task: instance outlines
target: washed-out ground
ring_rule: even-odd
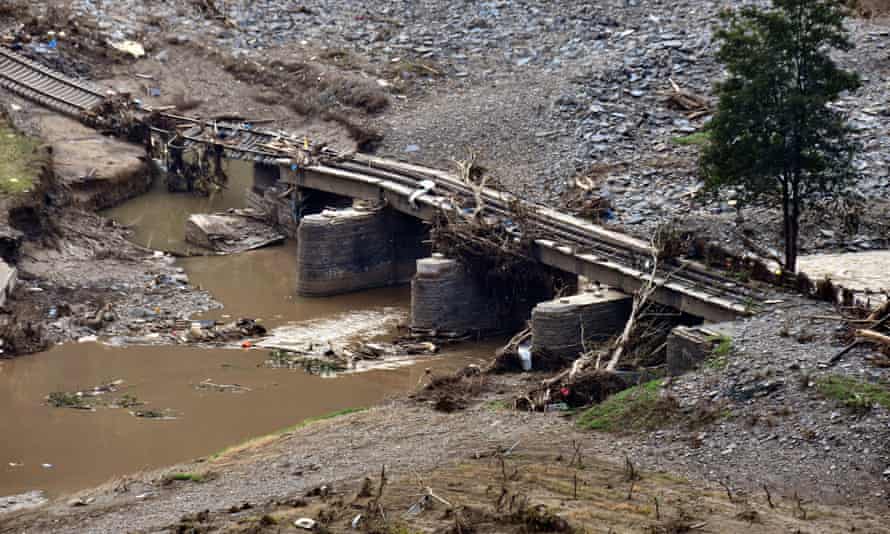
[[[832,507],[772,486],[770,498],[762,488],[725,488],[650,469],[642,460],[626,458],[611,437],[573,430],[559,415],[510,412],[497,402],[480,402],[465,412],[442,414],[406,401],[395,401],[367,411],[318,422],[168,470],[123,478],[40,511],[8,519],[2,532],[37,531],[70,532],[153,532],[193,528],[200,531],[259,532],[296,531],[291,522],[305,516],[322,522],[330,531],[347,531],[356,515],[362,515],[360,528],[366,531],[449,529],[457,522],[481,532],[569,531],[553,518],[560,517],[572,528],[598,532],[673,532],[671,524],[706,532],[742,532],[755,526],[763,532],[885,532],[881,512],[858,507]],[[445,501],[428,502],[421,511],[409,509],[429,491]],[[382,468],[387,480],[376,501]],[[530,527],[533,513],[541,516],[539,528]]]

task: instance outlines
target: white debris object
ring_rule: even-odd
[[[294,526],[306,530],[313,530],[317,524],[315,520],[308,518],[300,518],[294,522]]]

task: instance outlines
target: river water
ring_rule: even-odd
[[[114,347],[96,342],[56,346],[47,352],[0,363],[0,496],[41,489],[54,496],[90,487],[116,477],[208,455],[226,447],[332,411],[367,406],[414,389],[424,379],[426,368],[443,371],[486,360],[495,344],[464,346],[401,367],[324,378],[299,371],[263,367],[268,350],[208,349],[189,347]],[[193,283],[210,291],[225,307],[209,313],[207,317],[258,317],[271,330],[320,340],[370,338],[391,330],[408,315],[409,289],[392,288],[322,299],[306,299],[295,296],[295,246],[286,244],[228,257],[191,257],[180,261]],[[134,241],[159,249],[183,251],[188,248],[183,241],[183,224],[189,214],[243,206],[243,190],[249,182],[249,167],[232,168],[230,189],[209,199],[166,192],[162,186],[105,214],[135,228]],[[52,391],[76,391],[122,379],[121,389],[108,397],[132,396],[145,403],[140,409],[163,411],[176,418],[161,420],[133,417],[132,409],[98,406],[92,411],[48,407],[44,398]],[[248,389],[238,392],[201,389],[198,385],[208,379],[217,384],[238,384]]]

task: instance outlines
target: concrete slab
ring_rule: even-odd
[[[2,261],[0,261],[0,307],[4,306],[8,298],[13,291],[17,282],[17,269],[9,265]]]
[[[231,214],[195,214],[190,216],[186,222],[185,235],[187,241],[205,248],[224,253],[236,253],[251,250],[284,241],[285,236],[258,218],[233,213]]]

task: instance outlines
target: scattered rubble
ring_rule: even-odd
[[[48,499],[45,493],[41,491],[32,491],[26,493],[10,496],[0,497],[0,515],[39,507],[47,503]]]
[[[332,376],[340,372],[357,370],[359,362],[371,362],[390,363],[394,360],[406,357],[435,355],[440,347],[428,341],[416,342],[397,340],[393,342],[357,342],[342,346],[336,346],[331,343],[327,344],[311,345],[304,350],[292,349],[277,349],[270,352],[270,356],[265,363],[268,367],[279,368],[301,368],[310,373],[325,376]]]

